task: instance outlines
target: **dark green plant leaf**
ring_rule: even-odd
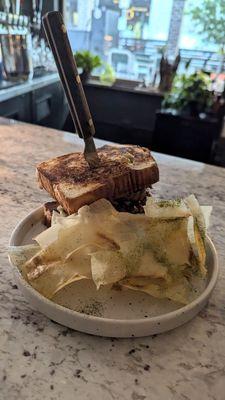
[[[89,72],[89,73],[94,69],[102,65],[102,61],[101,58],[97,55],[92,54],[90,51],[86,50],[82,51],[79,51],[74,54],[74,55],[77,65],[78,68],[82,68],[84,72]]]
[[[174,109],[180,111],[182,111],[193,103],[197,103],[199,110],[204,111],[212,105],[213,101],[213,93],[209,89],[210,83],[210,79],[207,74],[200,71],[188,76],[183,74],[175,77],[171,91],[171,92],[166,95],[163,102],[162,107],[168,109]]]

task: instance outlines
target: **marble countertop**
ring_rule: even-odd
[[[1,89],[0,92],[0,102],[2,102],[10,99],[27,93],[31,91],[36,90],[51,84],[59,81],[59,77],[58,73],[50,73],[46,75],[38,78],[34,78],[23,83],[20,83],[16,85],[9,88]]]
[[[149,400],[223,400],[225,389],[225,270],[224,265],[225,249],[224,245],[225,229],[225,169],[163,155],[155,154],[160,170],[160,183],[156,184],[154,191],[160,196],[168,197],[185,196],[193,192],[197,195],[201,203],[213,205],[214,209],[212,218],[211,235],[219,253],[221,270],[219,280],[208,305],[197,317],[187,324],[168,333],[145,338],[120,340],[95,337],[70,330],[51,321],[31,308],[16,286],[7,258],[7,245],[12,229],[20,219],[47,199],[47,195],[39,189],[35,181],[35,166],[38,162],[63,153],[81,149],[82,142],[72,135],[40,127],[18,123],[1,119],[0,124],[0,380],[1,384],[0,398],[4,400],[72,400],[76,399],[89,400]]]

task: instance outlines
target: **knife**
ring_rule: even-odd
[[[54,11],[46,14],[42,19],[45,32],[54,57],[61,80],[68,102],[73,121],[79,136],[84,139],[85,145],[84,156],[90,167],[93,168],[99,165],[99,160],[93,138],[95,131],[94,125],[86,98],[76,64],[69,41],[66,28],[61,13]]]

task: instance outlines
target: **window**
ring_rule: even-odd
[[[204,40],[197,32],[188,11],[193,0],[70,0],[66,0],[66,8],[65,13],[71,45],[74,51],[88,49],[92,52],[100,55],[103,60],[113,66],[118,78],[127,79],[153,81],[158,68],[161,55],[159,50],[166,45],[170,56],[174,57],[179,45],[182,61],[180,67],[181,72],[188,59],[192,58],[191,69],[201,68],[210,53],[214,53],[218,50],[216,45],[207,46],[206,52]],[[216,57],[211,57],[210,68],[215,69],[218,61]]]
[[[189,14],[189,9],[190,11],[191,6],[193,6],[193,0],[186,0],[184,11],[183,22],[182,20],[181,32],[180,36],[179,45],[182,49],[195,50],[204,50],[206,46],[203,36],[199,34],[196,27],[193,23]],[[210,51],[216,51],[218,50],[217,45],[211,43],[207,43],[207,49]]]
[[[150,15],[149,24],[149,39],[163,41],[167,41],[168,37],[170,23],[173,1],[174,0],[153,0],[149,3],[151,3]]]
[[[193,0],[186,0],[185,5],[181,28],[179,40],[179,47],[181,51],[183,62],[191,60],[191,64],[188,72],[193,72],[197,69],[203,68],[213,72],[218,70],[218,61],[219,63],[218,51],[219,49],[217,44],[211,43],[207,41],[207,45],[204,36],[200,34],[199,35],[198,30],[193,22],[189,13],[191,7],[197,3]],[[200,5],[201,0],[197,4]]]

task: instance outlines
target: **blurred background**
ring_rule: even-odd
[[[41,16],[49,10],[58,10],[63,13],[74,55],[77,62],[96,128],[96,137],[120,143],[139,144],[161,152],[225,167],[225,131],[224,126],[225,102],[225,0],[37,0],[1,0],[0,5],[0,33],[1,43],[0,66],[0,116],[73,132],[75,131],[51,52],[46,41],[41,25]]]

